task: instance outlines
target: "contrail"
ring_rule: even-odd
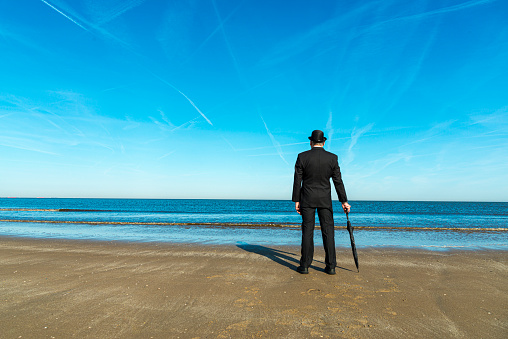
[[[134,0],[132,1],[127,1],[119,2],[121,3],[109,13],[105,13],[105,14],[102,20],[97,23],[100,27],[101,26],[113,20],[124,13],[138,6],[139,6],[145,2],[145,0]],[[98,14],[102,14],[104,13],[100,13]],[[115,12],[116,9],[116,14]],[[99,13],[94,13],[97,14]]]
[[[270,131],[266,123],[261,115],[260,116],[261,120],[262,120],[266,130],[271,140],[273,145],[276,149],[278,154],[285,163],[289,165],[289,164],[284,157],[283,154],[280,144],[277,142],[273,135]]]
[[[412,19],[419,18],[436,14],[438,14],[456,11],[476,6],[485,4],[496,1],[498,0],[474,0],[472,1],[468,1],[468,2],[439,9],[408,16],[400,18],[401,19]],[[395,20],[399,19],[397,17]]]
[[[167,126],[163,124],[154,118],[155,117],[149,116],[149,119],[152,120],[153,123],[160,127],[160,129],[164,130],[164,131],[168,130]]]
[[[44,3],[68,19],[83,29],[90,33],[94,35],[101,35],[106,37],[115,41],[132,53],[138,56],[143,56],[140,54],[133,50],[131,46],[127,43],[104,29],[99,25],[93,23],[76,14],[73,15],[78,18],[81,22],[83,22],[88,26],[92,28],[92,30],[88,29],[82,25],[74,19],[46,1],[47,0],[40,0]]]
[[[27,140],[26,139],[10,137],[2,137],[0,140],[0,146],[8,147],[18,149],[36,152],[39,153],[54,155],[60,155],[58,154],[53,152],[47,151],[29,146],[25,145]],[[32,140],[28,140],[29,144],[34,144],[30,141]]]
[[[188,100],[189,102],[204,119],[212,126],[214,125],[206,116],[196,105],[190,98],[177,88],[152,72],[148,70],[151,74],[178,92]],[[129,45],[103,29],[97,26],[91,25],[91,26],[104,35],[118,42],[130,51],[137,55],[139,55],[131,49]],[[44,0],[40,0],[44,3],[68,19],[80,27],[88,32],[90,32],[89,30],[67,15],[46,1]],[[137,7],[138,3],[140,3],[143,1],[137,1],[139,2],[134,3]],[[121,14],[125,11],[123,11],[119,14]],[[130,9],[131,7],[126,8]]]
[[[219,26],[225,42],[229,53],[233,61],[233,63],[240,79],[242,82],[246,83],[243,76],[242,75],[237,59],[235,56],[231,47],[231,45],[224,29],[223,21],[222,20],[219,12],[217,8],[215,0],[211,0],[217,17],[219,22]]]
[[[118,86],[105,89],[101,91],[102,93],[105,92],[112,91],[114,90],[126,88],[131,86],[133,85],[121,85],[123,86]]]
[[[176,90],[190,102],[191,104],[205,120],[212,126],[213,126],[212,122],[207,118],[189,97],[179,90],[174,87],[172,87]]]
[[[218,31],[221,30],[222,26],[234,15],[243,4],[244,1],[242,1],[223,21],[219,23],[219,24],[196,49],[192,54],[188,56],[188,57],[185,61],[181,63],[182,65],[186,63],[194,57]]]
[[[172,151],[167,153],[157,159],[159,161],[164,158],[176,152],[175,150]]]
[[[44,3],[65,17],[69,20],[76,24],[77,25],[81,28],[88,32],[89,32],[89,30],[70,17],[52,5],[46,1],[44,0],[40,0]]]
[[[328,147],[331,148],[331,144],[334,132],[333,126],[332,123],[332,111],[329,112],[329,117],[326,125],[326,129],[328,134]]]
[[[506,106],[501,108],[490,114],[481,116],[471,116],[470,118],[475,121],[467,125],[469,125],[470,126],[483,123],[494,119],[501,118],[506,115],[507,115],[508,111],[508,106]]]
[[[172,132],[181,128],[185,126],[190,124],[194,124],[195,120],[199,119],[198,118],[198,117],[195,118],[190,120],[178,126],[177,126],[170,130],[170,132]]]
[[[419,19],[435,15],[440,14],[458,11],[461,10],[497,1],[498,0],[472,0],[467,2],[438,9],[420,13],[404,16],[394,18],[379,22],[369,27],[368,27],[367,31],[373,29],[375,29],[383,25],[394,22],[399,21],[404,21],[408,20]],[[363,30],[360,34],[364,34]]]
[[[190,98],[177,88],[173,85],[167,81],[163,79],[159,76],[147,69],[148,72],[158,79],[178,92],[190,102],[190,103],[203,118],[212,126],[213,126],[213,124],[205,115],[195,104]]]
[[[357,142],[360,137],[361,136],[370,130],[374,125],[374,123],[371,123],[357,131],[355,127],[351,133],[351,141],[349,146],[347,152],[346,158],[344,162],[344,166],[349,164],[353,161],[354,157],[353,147],[355,146]]]
[[[222,138],[233,150],[234,151],[236,152],[237,150],[232,144],[232,143],[223,136],[221,135]]]
[[[390,154],[383,158],[379,159],[373,161],[374,165],[374,169],[369,173],[359,176],[359,178],[364,178],[372,176],[382,171],[389,166],[401,160],[410,160],[414,156],[410,153],[405,152],[405,153]]]
[[[437,36],[438,25],[436,25],[427,40],[423,45],[423,49],[419,55],[418,60],[414,63],[414,67],[412,67],[406,79],[402,81],[402,87],[396,94],[392,96],[392,102],[389,107],[384,110],[380,115],[383,116],[388,112],[390,112],[393,108],[400,100],[400,99],[407,91],[415,81],[415,80],[420,72],[423,64],[428,55],[430,49],[435,40],[436,34]],[[395,85],[399,81],[394,81],[388,88],[390,91]]]
[[[351,141],[348,151],[351,151],[352,149],[356,144],[361,135],[362,135],[367,132],[373,127],[374,123],[371,123],[357,131],[356,128],[354,128],[351,134]]]
[[[442,131],[449,130],[451,125],[458,121],[457,119],[453,119],[437,124],[436,124],[429,129],[423,133],[423,135],[420,139],[407,143],[401,146],[407,146],[412,144],[419,143],[438,136]]]
[[[274,146],[261,146],[263,147],[247,148],[243,149],[239,149],[236,151],[249,151],[265,149],[271,148]],[[293,143],[278,145],[282,147],[288,146],[291,146],[304,144],[308,144],[308,142],[296,142],[298,143]]]
[[[165,121],[168,125],[169,126],[174,128],[175,126],[166,116],[163,111],[159,109],[160,110],[158,110],[161,115],[163,121]]]

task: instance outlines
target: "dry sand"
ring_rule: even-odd
[[[316,259],[309,275],[301,275],[295,272],[300,249],[289,247],[248,247],[67,241],[0,238],[0,338],[9,338],[297,338],[508,338],[508,251],[437,252],[389,249],[359,250],[361,273],[356,273],[350,249],[338,249],[339,266],[335,276],[325,275],[322,248],[316,247]]]

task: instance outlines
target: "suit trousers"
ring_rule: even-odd
[[[300,212],[302,216],[302,236],[301,253],[300,266],[308,268],[311,264],[313,260],[314,248],[314,241],[315,215],[317,210],[319,220],[321,228],[322,239],[325,252],[325,263],[327,268],[336,268],[336,255],[334,235],[334,231],[333,210],[330,208],[318,208],[302,207]]]

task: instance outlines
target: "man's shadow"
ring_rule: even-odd
[[[296,269],[299,265],[299,259],[295,258],[296,254],[292,253],[259,245],[250,244],[241,242],[243,243],[237,243],[237,247],[248,252],[249,252],[264,256],[273,261],[292,270],[296,271]],[[312,264],[309,268],[319,271],[325,272],[324,267],[319,267]],[[337,266],[336,269],[340,269],[353,272],[354,271],[341,267]],[[313,261],[325,265],[324,261],[315,260]]]

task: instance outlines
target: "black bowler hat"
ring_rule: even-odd
[[[309,138],[309,140],[310,140],[316,143],[321,143],[327,140],[327,139],[324,135],[323,131],[319,130],[314,130]]]

